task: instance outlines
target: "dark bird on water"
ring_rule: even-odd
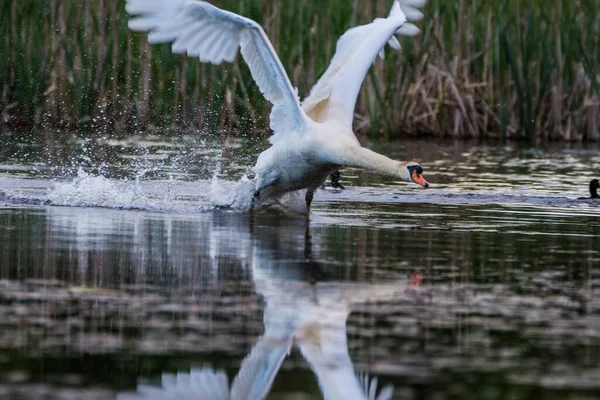
[[[331,186],[333,188],[344,190],[345,188],[340,182],[341,176],[340,172],[337,170],[330,174]]]
[[[594,179],[590,181],[589,187],[590,197],[582,197],[578,198],[579,200],[590,199],[600,199],[600,195],[598,194],[597,190],[600,189],[600,182],[598,179]]]

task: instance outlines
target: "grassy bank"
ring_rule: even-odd
[[[500,137],[536,140],[600,141],[600,8],[595,0],[456,0],[429,0],[421,35],[414,40],[403,39],[404,53],[398,56],[388,49],[385,61],[378,61],[368,76],[357,105],[356,129],[377,136],[393,137],[405,134],[462,137]],[[23,0],[2,2],[0,6],[0,66],[2,124],[17,128],[49,126],[100,132],[157,126],[234,128],[238,131],[267,130],[269,107],[254,84],[243,61],[214,68],[183,56],[171,56],[168,45],[149,47],[143,35],[128,31],[124,0]],[[294,84],[305,95],[328,65],[337,39],[347,28],[387,14],[390,1],[364,0],[222,0],[214,2],[222,7],[249,16],[263,24]]]

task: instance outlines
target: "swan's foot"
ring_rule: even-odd
[[[340,182],[341,176],[340,172],[337,170],[330,174],[331,186],[333,188],[344,190],[345,188]]]
[[[252,222],[254,218],[255,206],[260,196],[260,190],[257,191],[256,190],[251,201],[251,203],[249,209],[249,215]]]

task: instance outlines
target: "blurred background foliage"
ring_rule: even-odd
[[[401,39],[404,49],[400,55],[387,48],[385,60],[378,60],[367,77],[356,107],[355,130],[373,137],[393,138],[404,134],[470,138],[500,137],[533,140],[598,141],[600,137],[600,0],[428,0],[419,37]],[[170,127],[178,129],[218,129],[222,132],[268,132],[269,104],[263,99],[240,56],[235,63],[214,67],[184,56],[171,54],[169,45],[149,46],[144,35],[128,31],[124,0],[7,0],[0,3],[0,44],[1,125],[14,130],[48,127],[96,133]],[[370,0],[214,0],[214,4],[257,20],[265,29],[301,96],[306,95],[330,62],[338,37],[348,28],[387,15],[392,1]]]

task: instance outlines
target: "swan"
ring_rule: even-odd
[[[577,199],[579,200],[594,199],[600,199],[600,195],[597,192],[598,189],[600,189],[600,182],[598,179],[594,179],[590,181],[589,187],[590,197],[581,197]]]
[[[403,181],[416,183],[426,188],[430,184],[423,178],[423,168],[416,162],[396,161],[361,146],[352,129],[356,100],[366,74],[378,55],[383,57],[386,44],[398,51],[402,48],[395,35],[414,36],[420,31],[410,21],[422,20],[423,14],[419,10],[427,0],[395,0],[388,18],[377,18],[372,23],[351,28],[338,40],[335,54],[328,68],[312,89],[308,97],[302,103],[264,30],[255,21],[198,0],[127,0],[126,11],[133,16],[127,26],[134,31],[149,31],[148,40],[151,44],[172,42],[172,53],[185,54],[216,65],[234,61],[239,51],[245,60],[260,91],[273,106],[270,114],[271,146],[260,154],[253,169],[255,176],[255,187],[250,209],[252,213],[256,203],[264,198],[279,197],[287,192],[305,189],[306,210],[309,215],[315,190],[320,187],[331,173],[342,167],[364,168],[395,177]]]

